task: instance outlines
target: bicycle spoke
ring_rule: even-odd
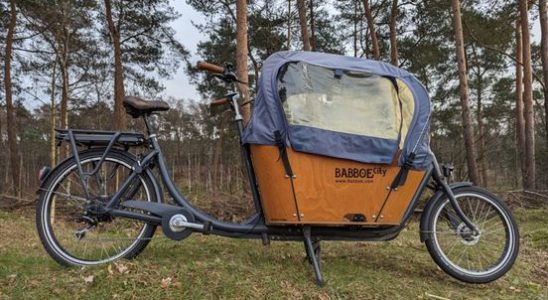
[[[483,229],[482,234],[489,233],[495,233],[502,232],[506,231],[506,228],[502,227],[499,228],[490,230],[484,230]]]
[[[459,245],[460,242],[457,240],[455,240],[455,241],[449,250],[447,254],[447,256],[451,256],[450,255],[454,249],[455,247],[455,246]]]
[[[107,261],[119,257],[131,249],[137,242],[150,240],[150,236],[142,236],[147,224],[141,221],[122,218],[112,218],[100,215],[94,215],[94,204],[98,207],[112,195],[117,192],[118,182],[124,182],[132,172],[131,165],[125,166],[118,163],[105,160],[88,183],[89,200],[83,186],[79,179],[79,174],[75,166],[62,176],[56,185],[51,188],[54,192],[50,193],[51,202],[55,197],[59,199],[53,207],[51,214],[56,214],[55,223],[50,220],[49,224],[58,244],[62,247],[63,251],[76,259],[93,262]],[[144,186],[142,177],[138,176],[130,184],[123,197],[132,197],[136,195],[147,200],[150,196]],[[99,158],[82,164],[84,172],[90,173],[97,165]],[[75,235],[83,228],[82,224],[94,224],[92,229],[82,232],[80,238]],[[106,178],[118,180],[116,184],[109,184]],[[85,210],[91,205],[91,213]]]
[[[451,264],[469,272],[484,272],[496,267],[500,263],[507,241],[506,226],[498,210],[491,203],[479,198],[467,196],[456,199],[464,213],[477,225],[480,230],[479,235],[472,235],[464,225],[462,221],[451,208],[450,202],[446,202],[439,210],[435,235],[437,238],[437,243],[445,256]]]
[[[475,220],[476,219],[476,215],[478,210],[479,201],[478,203],[477,201],[476,206],[473,213],[473,218],[471,218]]]
[[[80,197],[64,193],[57,192],[53,192],[51,193],[57,196],[71,200],[74,200],[79,202],[83,202],[85,203],[89,201],[86,198],[82,197]]]

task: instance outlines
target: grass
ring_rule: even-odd
[[[147,249],[135,260],[118,262],[108,265],[90,268],[65,268],[56,264],[43,250],[34,227],[33,213],[0,213],[0,299],[26,299],[73,298],[92,299],[102,298],[127,299],[135,298],[154,299],[170,298],[187,299],[224,299],[228,298],[251,299],[263,298],[320,299],[354,298],[359,299],[442,299],[437,297],[452,299],[548,299],[548,209],[516,210],[522,236],[522,246],[517,263],[507,275],[493,283],[482,285],[465,284],[452,279],[436,266],[418,237],[418,225],[414,222],[395,240],[388,242],[322,242],[322,266],[327,285],[321,289],[313,283],[312,267],[304,260],[303,243],[275,242],[264,248],[258,240],[239,240],[196,234],[181,242],[170,241],[158,233]]]

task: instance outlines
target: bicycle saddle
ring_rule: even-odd
[[[147,115],[155,111],[165,111],[169,110],[170,106],[166,102],[158,100],[155,101],[145,100],[138,97],[128,96],[123,99],[123,104],[126,110],[126,112],[134,118],[137,118],[143,115]]]

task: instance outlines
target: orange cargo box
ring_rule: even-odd
[[[251,145],[251,155],[260,191],[261,201],[267,224],[273,225],[294,224],[355,225],[379,226],[384,225],[399,225],[404,213],[408,207],[424,177],[425,171],[411,170],[404,185],[394,190],[390,190],[390,186],[401,168],[396,165],[369,164],[294,151],[287,147],[287,155],[294,175],[291,179],[286,174],[278,148],[270,145]]]

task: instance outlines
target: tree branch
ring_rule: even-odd
[[[236,17],[231,7],[230,8],[230,3],[224,0],[220,0],[219,2],[225,7],[227,11],[230,15],[233,21],[236,23],[237,21]]]
[[[14,47],[11,49],[18,51],[26,52],[31,53],[46,54],[51,55],[56,54],[53,52],[46,51],[40,50],[34,50],[21,48],[15,47]]]
[[[463,19],[463,24],[468,34],[472,39],[475,42],[482,47],[488,50],[490,50],[498,53],[509,58],[517,64],[523,66],[523,63],[518,61],[515,57],[495,47],[490,46],[483,43],[477,38],[464,20]],[[543,81],[533,72],[532,73],[532,74],[535,79],[541,86],[543,91],[547,90],[546,89],[546,88]]]

